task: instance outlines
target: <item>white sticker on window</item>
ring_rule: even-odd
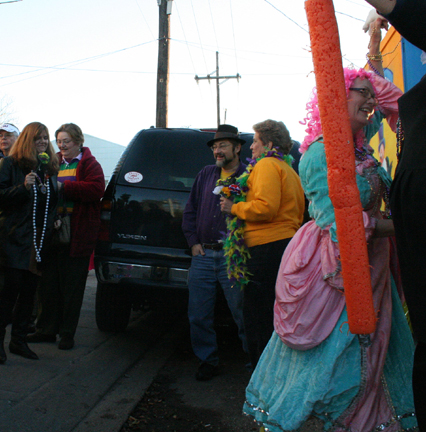
[[[130,172],[126,173],[124,177],[127,182],[132,183],[137,183],[143,180],[143,175],[140,173],[132,171],[133,172]]]

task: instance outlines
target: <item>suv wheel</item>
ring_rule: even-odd
[[[96,321],[98,328],[102,331],[121,332],[125,330],[129,321],[131,310],[131,303],[127,291],[123,286],[118,286],[113,284],[97,283],[96,302]]]

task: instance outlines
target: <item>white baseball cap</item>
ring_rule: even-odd
[[[12,124],[9,123],[5,123],[0,126],[0,130],[5,130],[3,131],[15,133],[18,135],[20,134],[20,132],[18,128]]]

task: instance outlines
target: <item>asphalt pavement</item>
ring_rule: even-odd
[[[30,360],[9,353],[10,325],[7,329],[5,344],[8,360],[4,365],[0,365],[0,432],[118,432],[159,371],[176,348],[186,328],[184,314],[161,311],[155,312],[133,313],[126,333],[106,333],[98,331],[95,321],[96,278],[92,269],[89,274],[79,325],[75,338],[76,344],[72,350],[66,351],[59,350],[56,343],[39,343],[29,345],[39,355],[40,361]]]

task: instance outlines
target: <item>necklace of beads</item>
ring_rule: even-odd
[[[399,162],[404,140],[404,131],[401,122],[400,118],[398,118],[397,123],[397,134],[396,153],[397,159]]]
[[[227,269],[228,276],[232,286],[239,284],[241,288],[249,282],[249,274],[247,270],[247,261],[250,257],[249,252],[244,240],[245,221],[233,215],[227,215],[226,219],[227,227],[227,235],[225,239],[223,248]],[[234,185],[227,185],[230,190],[230,194],[234,196],[234,203],[245,202],[247,193],[249,189],[247,183],[249,177],[256,163],[262,159],[268,157],[274,157],[278,159],[283,160],[292,167],[293,156],[289,155],[284,155],[274,148],[264,152],[261,156],[256,159],[249,160],[250,164],[247,166],[245,172],[235,179],[232,179]],[[223,180],[219,179],[216,185],[224,185]]]
[[[44,183],[43,183],[39,175],[34,171],[36,178],[39,183],[40,192],[44,194],[46,194],[47,188],[48,178],[47,176]]]
[[[47,194],[46,199],[46,204],[45,208],[43,224],[40,241],[40,245],[37,247],[37,234],[36,221],[37,199],[37,189],[36,185],[33,185],[34,196],[33,213],[33,242],[35,250],[36,255],[35,257],[37,262],[41,262],[41,252],[45,235],[47,223],[49,205],[50,193],[50,189],[49,184],[47,179],[46,190]]]
[[[379,194],[380,198],[376,202],[373,211],[373,215],[377,210],[378,206],[382,200],[385,204],[385,208],[382,212],[383,217],[386,218],[391,219],[391,214],[389,202],[389,196],[390,188],[383,179],[379,173]],[[374,163],[373,167],[377,169],[377,168],[381,166],[379,162],[369,153],[365,147],[359,148],[355,147],[355,154],[356,158],[360,161],[365,161],[370,158]]]
[[[371,155],[365,147],[362,147],[361,149],[357,147],[354,147],[355,153],[355,157],[360,161],[365,161],[368,159],[370,159],[374,161],[374,166],[376,167],[380,166],[379,162]]]

